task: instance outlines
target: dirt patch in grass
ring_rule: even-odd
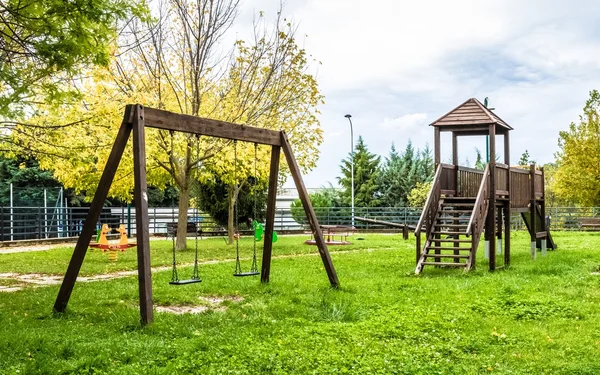
[[[227,310],[227,306],[223,305],[224,302],[232,302],[236,303],[245,300],[240,296],[233,295],[229,296],[201,296],[197,297],[204,303],[201,305],[178,305],[160,306],[156,306],[156,311],[180,315],[185,314],[197,314],[209,311],[223,312]]]

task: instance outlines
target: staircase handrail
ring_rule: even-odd
[[[424,223],[425,222],[426,231],[428,234],[433,224],[433,220],[435,217],[440,196],[441,196],[441,183],[440,183],[443,166],[440,162],[437,167],[436,172],[432,181],[432,186],[428,196],[419,220],[414,233],[416,236],[420,236],[421,231]],[[426,219],[429,217],[429,220]]]
[[[487,211],[486,203],[489,195],[489,164],[487,164],[482,179],[478,192],[471,216],[467,228],[467,235],[470,236],[474,233],[480,233],[483,227],[484,217]]]

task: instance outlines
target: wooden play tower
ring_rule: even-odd
[[[520,212],[530,233],[532,258],[536,256],[537,247],[545,254],[547,248],[556,249],[546,225],[544,193],[544,172],[531,165],[526,169],[510,167],[510,157],[509,132],[514,129],[475,98],[471,98],[431,124],[434,128],[434,157],[436,170],[431,189],[415,232],[416,238],[416,274],[420,273],[426,265],[464,268],[468,271],[475,266],[477,249],[483,231],[485,242],[485,257],[489,259],[489,270],[510,266],[510,222],[511,212]],[[483,171],[458,165],[457,141],[459,136],[489,136],[489,162]],[[441,149],[440,132],[452,132],[452,164],[444,164],[440,162]],[[503,137],[504,149],[504,164],[496,162],[496,138],[499,134]],[[425,242],[422,247],[421,234],[424,230]]]

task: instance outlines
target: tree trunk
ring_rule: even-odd
[[[179,206],[178,220],[177,229],[176,250],[182,250],[186,249],[187,233],[187,227],[188,217],[187,213],[189,206],[189,185],[184,187],[180,187]]]
[[[240,189],[240,187],[236,186],[230,186],[229,189],[228,199],[229,203],[228,208],[228,242],[230,245],[233,244],[234,238],[234,232],[236,223],[235,222],[235,203],[237,199]]]

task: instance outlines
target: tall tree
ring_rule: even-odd
[[[525,150],[525,151],[521,156],[518,162],[518,165],[522,166],[526,166],[536,162],[532,160],[528,151],[529,150]]]
[[[475,169],[484,170],[486,165],[485,161],[483,159],[481,152],[478,148],[475,148],[476,156],[476,160],[474,166]]]
[[[342,198],[345,205],[350,206],[351,202],[352,183],[351,178],[351,166],[354,165],[354,185],[355,207],[375,207],[379,205],[379,187],[377,183],[379,177],[380,169],[379,171],[380,156],[370,153],[361,135],[359,137],[353,153],[342,161],[341,169],[342,177],[338,177],[338,181],[344,189],[342,193]]]
[[[403,194],[403,161],[403,157],[397,152],[393,143],[392,143],[389,154],[386,158],[381,169],[380,178],[378,182],[381,194],[381,205],[388,207],[401,207],[405,205],[405,197]]]
[[[556,154],[558,167],[555,177],[556,194],[561,198],[573,201],[578,204],[589,206],[600,206],[600,92],[593,89],[583,109],[583,113],[580,117],[579,123],[571,123],[568,130],[559,132],[559,150]]]
[[[0,118],[15,118],[34,102],[52,100],[76,93],[64,82],[73,78],[81,69],[91,65],[108,66],[117,32],[117,23],[133,16],[146,17],[148,13],[145,1],[119,0],[73,0],[69,1],[47,0],[2,0],[0,4]]]
[[[322,137],[322,130],[316,117],[318,104],[323,100],[315,79],[310,72],[310,60],[305,51],[296,45],[294,34],[296,28],[279,13],[271,26],[261,16],[257,19],[251,41],[237,41],[230,52],[221,53],[224,35],[235,20],[240,2],[232,0],[170,0],[166,3],[153,6],[157,14],[153,20],[136,20],[128,24],[122,40],[128,48],[122,47],[109,71],[96,70],[91,78],[83,82],[81,90],[87,94],[84,102],[41,110],[35,119],[40,128],[16,129],[19,139],[15,141],[19,148],[35,149],[45,157],[47,168],[54,168],[56,174],[64,183],[93,194],[116,131],[123,104],[136,102],[176,112],[277,130],[285,130],[294,146],[296,157],[303,170],[314,167]],[[242,186],[251,174],[254,157],[253,145],[238,143],[238,158],[234,158],[231,142],[210,138],[148,129],[147,134],[148,177],[150,183],[161,188],[171,183],[179,190],[179,207],[177,249],[184,249],[186,244],[185,232],[192,180],[199,168],[201,181],[222,180],[232,190],[227,199],[232,208]],[[120,167],[110,194],[131,200],[132,166],[130,157]],[[259,179],[263,180],[268,172],[269,149],[259,147]],[[56,127],[68,118],[74,126]],[[229,239],[233,243],[233,220],[229,226]],[[30,142],[32,135],[45,142]],[[231,181],[236,166],[238,171],[235,181]]]
[[[410,139],[403,153],[399,154],[396,150],[394,145],[392,144],[390,152],[383,165],[379,182],[381,193],[381,205],[388,207],[399,207],[406,206],[409,193],[420,183],[425,183],[431,181],[434,173],[433,166],[433,161],[430,148],[427,144],[423,150],[415,150]]]

